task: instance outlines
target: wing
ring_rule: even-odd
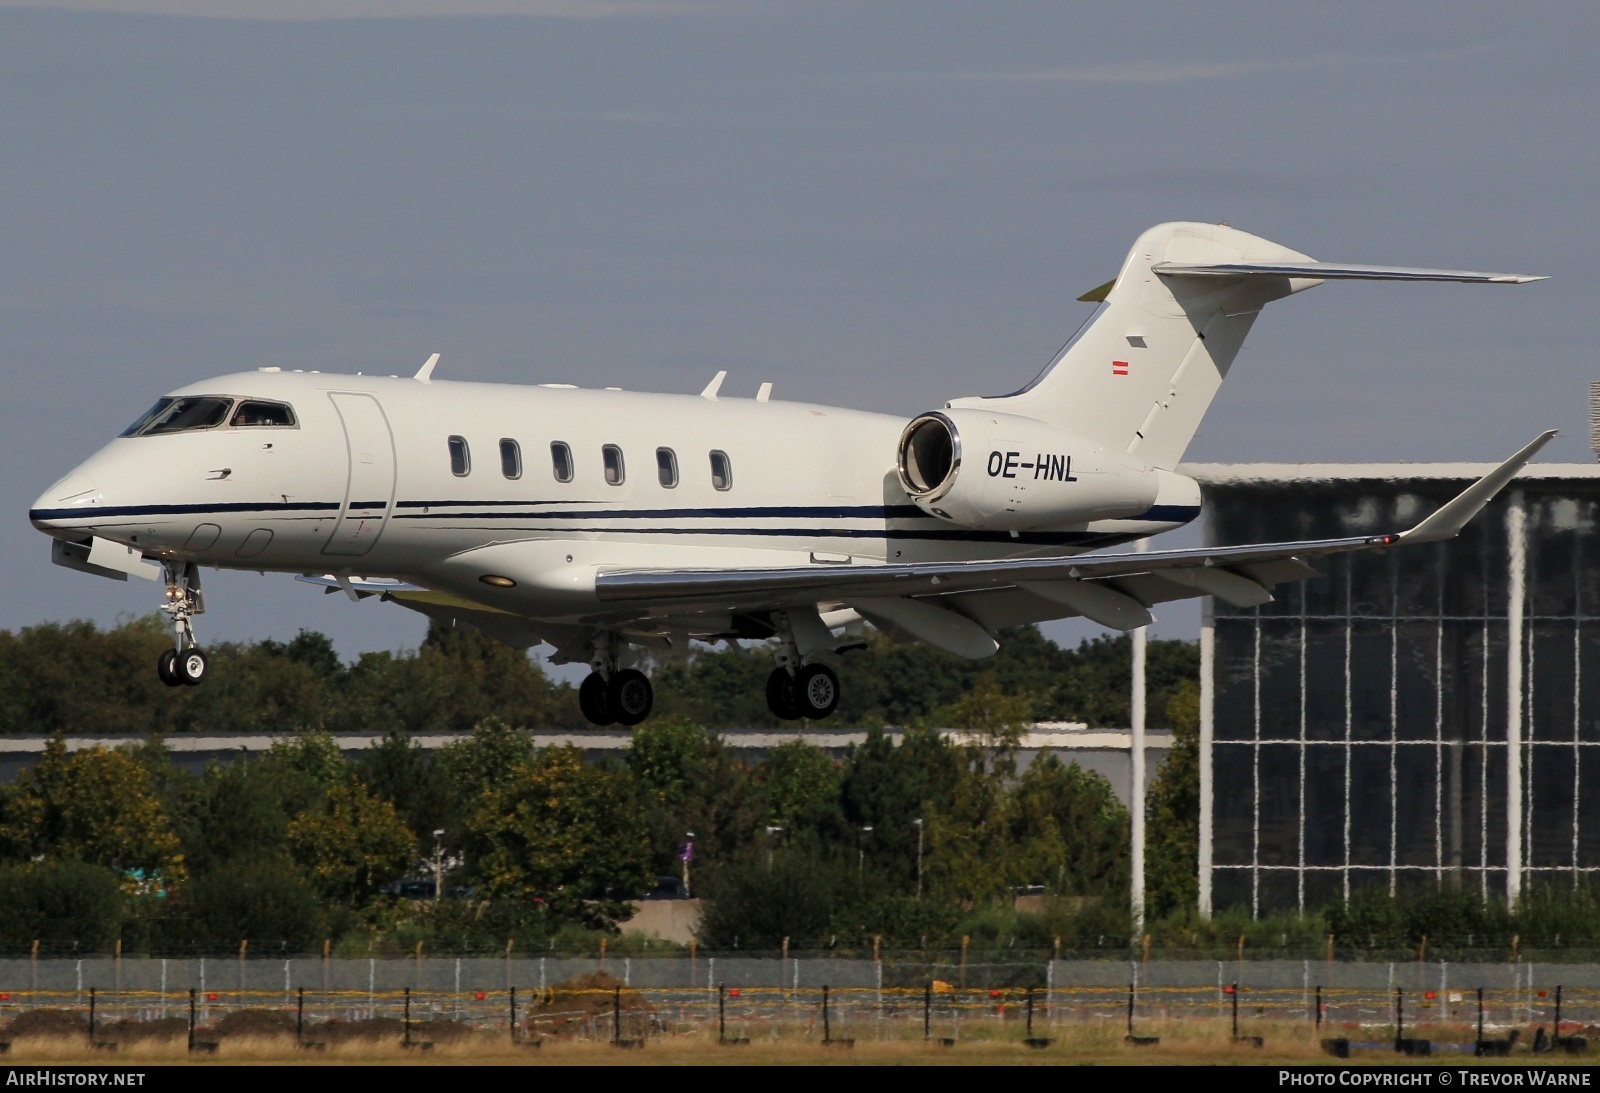
[[[1208,594],[1238,607],[1269,602],[1273,585],[1318,575],[1308,562],[1330,555],[1447,539],[1456,535],[1556,433],[1546,432],[1410,530],[1390,534],[1259,545],[965,562],[786,567],[742,570],[658,569],[605,569],[596,574],[595,593],[605,605],[698,614],[737,614],[842,601],[864,616],[961,655],[983,657],[997,648],[972,597],[977,593],[1005,593],[1037,603],[1039,619],[1078,614],[1117,630],[1149,624],[1151,603]]]

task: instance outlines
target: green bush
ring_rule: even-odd
[[[0,868],[0,941],[9,947],[30,945],[35,939],[48,943],[76,943],[86,951],[107,951],[120,935],[127,902],[118,873],[108,868],[70,860],[32,862]]]

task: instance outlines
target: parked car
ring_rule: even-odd
[[[684,888],[681,877],[666,875],[661,875],[656,877],[656,886],[638,897],[643,901],[660,900],[676,900],[689,899],[690,895]]]

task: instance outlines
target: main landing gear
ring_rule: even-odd
[[[822,719],[830,715],[836,707],[840,693],[839,680],[834,671],[826,665],[818,663],[806,664],[795,634],[795,626],[788,611],[775,613],[774,620],[780,645],[774,659],[777,665],[769,676],[766,685],[766,697],[770,711],[781,720]]]
[[[198,567],[192,563],[163,563],[163,569],[166,580],[165,600],[159,609],[173,619],[175,648],[164,651],[158,659],[157,669],[160,680],[170,687],[199,685],[205,678],[207,671],[207,658],[198,646],[192,622],[193,616],[204,612]]]
[[[840,691],[838,676],[825,664],[810,664],[798,668],[778,667],[769,675],[766,687],[766,696],[769,708],[774,715],[783,720],[811,719],[819,720],[831,715],[837,704]]]
[[[780,643],[774,659],[776,666],[767,679],[765,694],[770,711],[781,720],[822,720],[834,711],[841,695],[838,675],[826,664],[805,662],[806,655],[840,648],[813,609],[808,619],[787,610],[773,613],[773,626]],[[653,688],[646,674],[625,665],[630,659],[626,642],[616,633],[602,633],[593,639],[589,673],[579,687],[579,706],[585,718],[597,727],[617,724],[632,727],[648,718],[653,705]]]
[[[648,717],[653,706],[653,688],[647,676],[636,669],[619,667],[620,643],[614,636],[607,635],[596,641],[594,654],[591,660],[592,670],[579,687],[579,706],[586,719],[596,726],[619,724],[629,727],[638,725]]]

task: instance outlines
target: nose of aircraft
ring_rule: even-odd
[[[68,523],[80,520],[86,510],[100,504],[102,495],[100,489],[94,481],[82,473],[74,471],[53,485],[37,498],[30,509],[30,520],[37,529],[48,532],[65,527]]]

